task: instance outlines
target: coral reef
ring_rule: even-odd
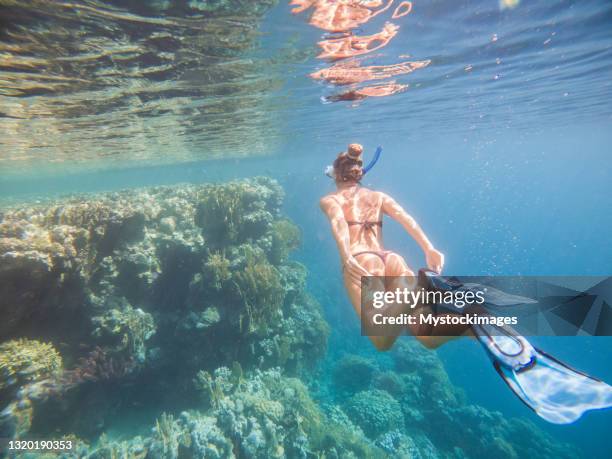
[[[372,386],[378,389],[383,390],[394,396],[397,396],[403,393],[408,389],[406,381],[397,373],[393,371],[385,371],[377,374],[372,382]]]
[[[41,392],[45,393],[47,385],[52,384],[60,378],[63,372],[63,362],[61,356],[51,344],[25,339],[17,339],[0,344],[0,438],[9,438],[18,437],[28,432],[31,427],[33,418],[33,406],[31,398],[35,398]]]
[[[25,339],[17,339],[0,344],[0,394],[19,389],[25,385],[56,377],[60,375],[63,369],[62,358],[51,344]]]
[[[155,423],[148,436],[136,436],[126,440],[114,440],[105,435],[101,436],[95,445],[64,456],[52,454],[48,457],[83,457],[94,459],[114,457],[159,459],[174,458],[207,458],[216,459],[247,458],[261,459],[276,458],[308,458],[317,457],[340,458],[385,458],[385,452],[348,425],[326,414],[311,398],[306,387],[299,379],[284,377],[279,369],[255,370],[247,377],[237,377],[236,372],[221,366],[211,374],[202,371],[194,382],[210,402],[211,388],[215,394],[213,403],[206,403],[206,408],[181,412],[177,415],[162,413]]]
[[[211,186],[198,194],[197,199],[198,204],[195,215],[195,222],[207,237],[208,244],[212,246],[226,246],[230,244],[237,244],[262,237],[271,227],[275,217],[277,217],[283,197],[283,193],[281,188],[269,182],[266,187],[257,186],[258,182],[236,182],[227,184]],[[283,234],[280,239],[287,237]],[[279,226],[278,222],[275,226]]]
[[[371,371],[367,358],[354,355],[346,356],[337,363],[335,371],[344,374],[350,368],[359,369],[368,385],[357,382],[349,384],[350,388],[366,387],[346,400],[346,384],[351,382],[350,377],[346,380],[334,378],[332,383],[343,387],[334,388],[333,392],[343,408],[334,408],[336,418],[345,417],[344,424],[355,424],[385,452],[388,457],[464,457],[477,458],[496,457],[509,459],[527,457],[549,458],[558,457],[562,458],[581,457],[579,451],[569,445],[557,442],[530,422],[522,419],[508,418],[499,413],[467,402],[462,391],[453,385],[436,353],[423,347],[415,339],[400,339],[391,352],[391,367],[386,369],[384,360],[374,375],[368,377]]]
[[[414,431],[409,435],[398,429],[387,432],[381,436],[376,440],[376,445],[385,451],[387,457],[398,458],[411,458],[420,459],[444,457],[460,458],[465,457],[460,454],[451,454],[445,455],[440,452],[429,439],[428,437],[421,433]]]
[[[105,347],[112,347],[121,351],[125,351],[128,355],[133,356],[139,363],[144,363],[146,356],[146,349],[145,344],[156,331],[154,320],[152,315],[143,311],[142,309],[133,309],[131,306],[127,305],[124,310],[113,309],[99,316],[94,317],[92,321],[94,328],[92,335],[100,342],[104,342]]]
[[[385,391],[377,389],[373,389],[360,392],[351,397],[345,405],[345,411],[348,415],[356,424],[360,426],[366,435],[371,438],[375,438],[380,434],[388,432],[393,429],[398,429],[403,430],[404,426],[404,421],[402,412],[398,401]]]
[[[6,209],[0,214],[0,307],[6,319],[0,324],[3,362],[0,384],[15,387],[2,401],[6,430],[14,437],[47,434],[46,426],[93,441],[103,432],[107,421],[128,409],[134,398],[173,405],[188,405],[201,391],[190,385],[183,392],[169,391],[167,387],[182,386],[220,367],[237,365],[241,372],[283,366],[285,374],[297,376],[311,370],[325,352],[329,330],[319,305],[305,292],[305,267],[286,258],[299,242],[299,230],[279,214],[284,192],[275,181],[263,177],[215,185],[181,185],[80,196],[32,206]],[[67,370],[62,371],[60,356],[49,346],[19,338],[32,335],[60,346]],[[163,426],[178,422],[166,419],[158,425],[158,437],[166,434]],[[135,392],[129,387],[147,386],[146,395]],[[170,439],[161,451],[174,450]]]
[[[273,263],[279,264],[286,260],[290,252],[301,245],[301,234],[298,227],[288,220],[278,220],[273,223],[273,237],[270,257]]]
[[[342,357],[334,369],[333,378],[337,389],[351,395],[357,392],[365,389],[369,387],[374,375],[378,371],[378,366],[370,359],[358,355],[350,354]]]

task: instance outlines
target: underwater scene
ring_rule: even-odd
[[[609,458],[612,411],[612,338],[600,330],[612,325],[612,198],[612,3],[599,0],[73,0],[0,0],[0,458],[181,458],[411,458]],[[364,334],[361,283],[366,276],[415,276],[431,290],[456,289],[456,276],[595,276],[607,280],[578,297],[588,297],[598,312],[598,333],[542,333],[524,337],[507,327],[499,336],[479,326],[428,336],[407,326],[391,338]],[[509,341],[519,345],[520,353],[506,352]]]

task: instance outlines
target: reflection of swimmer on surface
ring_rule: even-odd
[[[296,6],[292,10],[292,14],[298,14],[312,7],[314,11],[309,21],[312,26],[332,32],[343,32],[348,31],[368,22],[373,18],[387,10],[395,0],[388,0],[385,6],[381,0],[362,1],[350,0],[291,0],[290,5]],[[383,7],[375,11],[374,9],[382,6]]]
[[[409,85],[399,84],[393,81],[391,82],[368,86],[361,88],[346,91],[341,93],[324,97],[325,102],[356,101],[365,99],[369,97],[383,97],[395,94],[403,91],[407,89]]]
[[[360,56],[385,47],[398,34],[399,26],[387,21],[381,31],[375,34],[367,36],[354,35],[352,29],[366,23],[379,14],[387,10],[394,4],[394,0],[359,0],[291,0],[290,5],[294,6],[291,12],[296,15],[314,7],[314,11],[309,20],[310,24],[321,29],[338,33],[335,37],[328,37],[317,44],[322,50],[317,58],[335,61]],[[359,63],[351,62],[340,64],[312,73],[310,78],[323,80],[336,85],[351,85],[373,80],[379,80],[409,73],[417,69],[429,65],[430,61],[417,61],[415,62],[404,62],[392,65],[370,66],[361,67]],[[347,90],[321,99],[326,102],[357,101],[370,97],[383,97],[399,93],[409,86],[391,82]],[[403,0],[395,7],[391,18],[400,18],[412,12],[412,2]]]
[[[530,344],[528,340],[510,327],[489,322],[488,306],[505,307],[537,302],[531,299],[505,293],[487,285],[463,283],[457,278],[447,278],[439,275],[444,265],[444,255],[436,250],[413,218],[405,212],[399,204],[386,194],[361,187],[359,182],[364,174],[370,170],[380,155],[380,147],[371,163],[363,168],[361,144],[350,144],[346,152],[339,154],[328,174],[335,180],[336,190],[323,197],[320,202],[321,208],[329,219],[342,261],[344,284],[354,309],[364,322],[371,323],[378,310],[369,307],[368,291],[364,292],[364,306],[362,310],[362,278],[366,276],[367,290],[383,292],[423,289],[429,292],[481,291],[484,302],[466,311],[461,304],[448,303],[410,305],[406,303],[389,303],[385,310],[386,317],[399,318],[414,308],[421,315],[445,316],[449,318],[464,319],[472,312],[478,313],[483,320],[472,323],[452,320],[436,326],[426,324],[421,321],[405,322],[399,327],[387,328],[387,336],[368,336],[378,350],[389,350],[403,329],[406,329],[427,347],[436,347],[455,337],[468,335],[476,337],[491,359],[495,369],[515,395],[542,418],[552,423],[565,424],[575,422],[587,411],[612,407],[612,386],[574,369]],[[412,270],[400,255],[383,247],[382,238],[382,218],[385,214],[399,222],[423,249],[429,270],[419,270],[418,282]]]
[[[368,36],[357,36],[353,35],[345,37],[320,41],[318,44],[323,50],[317,57],[323,59],[329,59],[334,60],[358,56],[380,49],[386,46],[399,30],[399,26],[391,23],[386,23],[381,32]]]
[[[410,73],[418,69],[426,67],[430,64],[431,60],[417,61],[408,61],[390,65],[368,66],[361,67],[359,61],[353,60],[352,61],[339,63],[327,68],[311,73],[310,77],[314,79],[321,79],[336,85],[343,85],[359,83],[371,80],[377,80]]]

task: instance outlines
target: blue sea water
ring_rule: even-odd
[[[362,183],[390,194],[412,214],[439,250],[446,255],[446,273],[466,275],[609,275],[612,270],[612,202],[610,198],[612,130],[612,3],[601,1],[521,1],[516,8],[502,10],[495,0],[473,1],[414,1],[412,14],[399,20],[400,32],[370,63],[381,65],[397,62],[400,55],[410,55],[410,59],[432,59],[429,66],[396,79],[410,87],[400,94],[356,102],[322,103],[322,98],[339,90],[334,86],[314,82],[306,75],[327,64],[315,58],[322,31],[309,26],[282,1],[265,14],[247,58],[256,65],[241,77],[265,82],[257,99],[246,93],[255,88],[209,94],[172,93],[172,86],[158,88],[164,95],[147,94],[147,87],[139,82],[141,114],[131,105],[101,106],[100,113],[83,113],[83,99],[104,87],[70,95],[70,89],[14,94],[8,90],[15,80],[4,78],[1,96],[0,197],[5,204],[65,194],[103,191],[162,184],[218,182],[263,174],[277,179],[286,192],[284,211],[302,230],[304,244],[291,257],[307,266],[309,291],[322,303],[333,333],[323,367],[330,366],[348,351],[384,360],[359,333],[359,323],[344,292],[336,247],[317,200],[334,187],[322,171],[349,142],[363,143],[367,160],[379,144],[384,148],[381,160]],[[509,391],[479,347],[468,339],[451,342],[437,351],[453,384],[464,389],[469,401],[510,416],[526,417],[558,441],[573,443],[587,457],[611,457],[607,437],[612,429],[612,412],[592,412],[573,425],[556,426],[539,419]],[[611,383],[612,337],[535,337],[533,343],[579,369]],[[385,223],[385,245],[403,254],[411,267],[420,268],[425,262],[417,246],[398,226]],[[225,127],[223,106],[198,117],[193,112],[225,97],[245,101]],[[205,73],[169,72],[169,81],[181,88],[208,84]],[[379,30],[386,19],[382,16],[363,26],[363,34]],[[164,74],[155,77],[155,84],[164,86]],[[118,81],[118,90],[125,91],[125,81]],[[10,43],[11,35],[3,35],[1,42]],[[95,69],[80,78],[94,78]],[[74,110],[66,113],[70,96]],[[217,138],[214,129],[224,129]]]

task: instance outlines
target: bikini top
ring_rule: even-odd
[[[378,226],[382,229],[382,221],[349,221],[345,222],[350,226],[355,225],[362,225],[362,230],[370,230],[374,236],[376,236],[375,227]],[[332,198],[341,206],[342,205],[340,202],[337,198],[338,197],[333,196]]]
[[[375,227],[378,226],[382,229],[382,221],[347,221],[348,226],[355,225],[362,225],[362,229],[363,231],[368,230],[370,230],[374,236],[376,236]]]

